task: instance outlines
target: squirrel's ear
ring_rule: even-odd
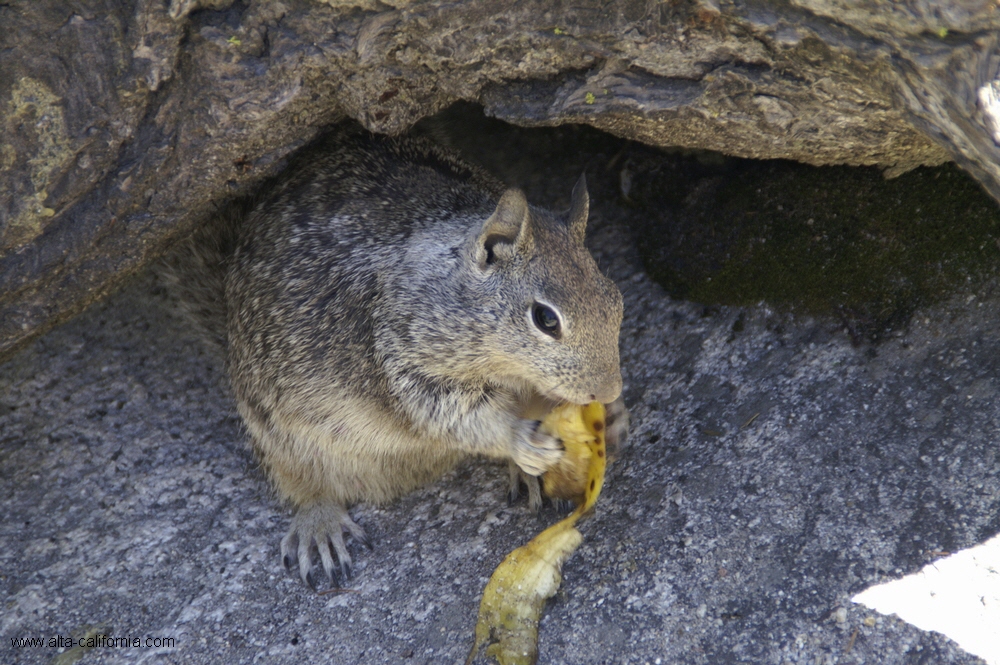
[[[522,191],[518,189],[508,189],[502,196],[494,212],[483,224],[477,239],[477,253],[480,265],[492,264],[497,258],[503,258],[517,250],[524,251],[532,243],[528,203]]]
[[[581,244],[583,244],[585,236],[589,212],[589,197],[585,174],[581,174],[572,192],[571,203],[571,207],[568,216],[568,225],[571,236]]]

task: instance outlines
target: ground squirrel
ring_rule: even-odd
[[[589,204],[584,177],[574,187],[570,212],[559,215],[530,206],[522,194],[425,139],[391,139],[370,134],[355,125],[341,125],[296,160],[262,198],[234,210],[195,236],[172,260],[168,273],[204,326],[225,348],[230,381],[253,445],[279,494],[297,508],[291,527],[280,545],[284,562],[310,584],[314,551],[332,582],[336,561],[347,578],[352,562],[344,542],[343,530],[365,542],[364,532],[348,515],[347,506],[358,501],[386,502],[440,476],[463,457],[476,454],[512,460],[527,478],[541,474],[562,456],[561,442],[539,431],[538,420],[555,402],[610,402],[608,434],[611,443],[625,436],[628,415],[622,403],[618,345],[623,300],[616,286],[603,275],[583,244]],[[528,485],[537,504],[537,482]]]

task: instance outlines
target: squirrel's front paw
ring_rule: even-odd
[[[558,461],[564,455],[564,447],[561,440],[540,430],[540,421],[522,420],[519,426],[518,435],[515,440],[511,458],[524,472],[532,476],[540,476]]]
[[[355,538],[370,548],[370,544],[362,528],[353,521],[343,505],[335,502],[323,501],[311,505],[300,507],[293,518],[289,531],[281,542],[281,555],[285,567],[290,570],[297,564],[301,580],[311,588],[317,589],[312,574],[312,552],[317,551],[325,572],[332,585],[334,577],[334,555],[339,564],[343,581],[349,579],[352,573],[352,560],[344,541],[343,531],[347,530]]]
[[[615,459],[621,446],[626,442],[629,432],[630,419],[629,412],[621,396],[620,397],[613,402],[605,405],[605,442],[609,459]]]

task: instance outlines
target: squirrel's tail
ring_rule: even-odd
[[[182,241],[160,260],[156,270],[167,289],[177,297],[181,311],[195,325],[210,344],[224,351],[227,345],[226,328],[227,311],[225,297],[225,277],[238,240],[240,225],[252,206],[253,200],[232,202],[211,218],[188,238]]]

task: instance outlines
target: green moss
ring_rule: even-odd
[[[952,165],[919,169],[887,181],[876,168],[814,167],[785,162],[751,162],[734,160],[722,169],[701,171],[668,196],[655,194],[660,188],[650,180],[640,192],[640,204],[651,211],[659,209],[661,222],[646,225],[643,252],[648,271],[676,296],[710,304],[745,305],[761,301],[814,314],[833,313],[841,317],[856,337],[875,340],[889,330],[904,325],[915,308],[935,301],[994,272],[1000,263],[1000,209],[971,178]]]

